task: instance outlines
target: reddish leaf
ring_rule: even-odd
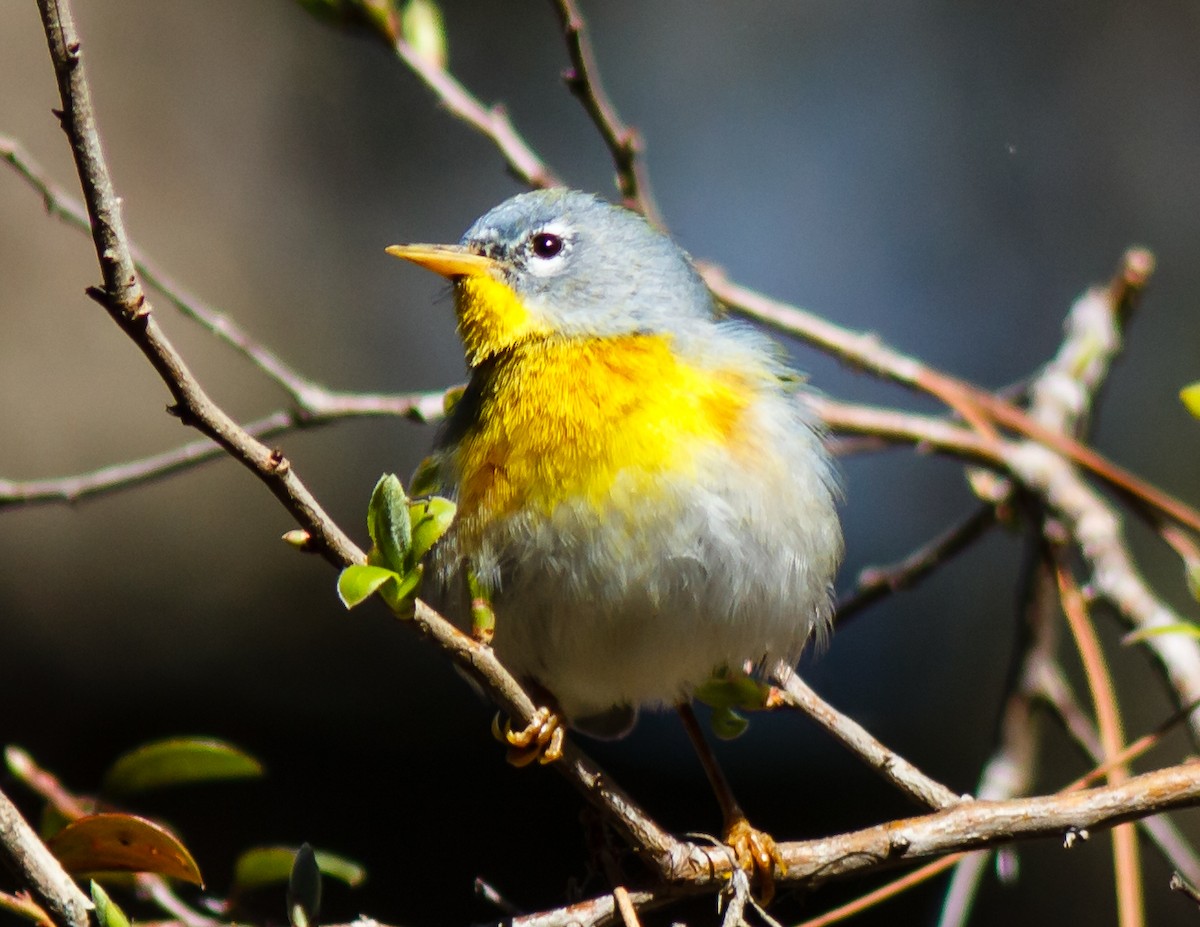
[[[48,846],[67,871],[73,874],[110,871],[125,872],[149,872],[177,878],[203,887],[203,881],[197,866],[188,850],[170,833],[154,822],[133,815],[108,813],[84,817],[69,824],[48,841]]]

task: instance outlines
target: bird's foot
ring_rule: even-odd
[[[506,758],[510,764],[520,767],[528,765],[535,760],[544,765],[562,758],[565,732],[565,721],[548,707],[539,707],[530,722],[522,730],[514,731],[508,719],[501,722],[501,715],[497,715],[493,722],[493,736],[509,747]]]
[[[765,906],[773,899],[775,892],[775,874],[786,875],[787,868],[773,838],[768,834],[753,827],[744,816],[736,819],[727,827],[724,836],[725,843],[733,850],[736,865],[757,881],[760,903]]]

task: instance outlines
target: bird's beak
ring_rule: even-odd
[[[460,245],[408,244],[390,246],[385,249],[387,253],[409,261],[445,277],[476,276],[487,274],[496,264],[492,259],[472,252]]]

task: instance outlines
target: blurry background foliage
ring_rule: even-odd
[[[1176,398],[1200,366],[1200,11],[1186,0],[975,5],[814,0],[749,4],[607,0],[586,5],[605,82],[624,117],[643,131],[659,204],[682,245],[747,284],[813,309],[993,388],[1021,378],[1053,352],[1071,299],[1109,274],[1127,244],[1151,246],[1160,266],[1109,385],[1094,440],[1106,453],[1173,492],[1195,500],[1200,429]],[[585,873],[577,798],[553,772],[509,769],[486,731],[491,714],[436,656],[377,609],[345,614],[330,570],[278,542],[289,521],[269,492],[225,460],[159,484],[80,505],[0,512],[0,742],[21,744],[75,788],[90,789],[116,754],[154,736],[198,732],[230,739],[266,761],[266,779],[221,787],[218,805],[167,792],[147,803],[178,826],[213,884],[224,884],[238,849],[265,839],[339,850],[365,863],[372,877],[355,897],[328,887],[326,917],[365,911],[394,923],[446,923],[499,916],[471,895],[478,874],[530,910],[558,903],[565,880]],[[443,115],[414,78],[381,47],[330,29],[290,2],[110,0],[77,9],[101,129],[133,238],[190,287],[228,312],[308,375],[342,389],[411,390],[454,384],[464,373],[444,284],[383,254],[395,240],[455,240],[475,216],[517,190],[489,143]],[[168,396],[150,368],[82,289],[99,279],[90,242],[50,219],[16,176],[0,171],[0,474],[12,478],[65,475],[169,448],[194,436],[161,412]],[[1020,539],[999,532],[925,586],[854,620],[804,672],[817,689],[931,774],[967,792],[988,752],[1013,640]],[[567,56],[546,3],[445,2],[450,67],[483,99],[504,102],[527,139],[574,185],[612,195],[609,157],[558,78]],[[753,820],[782,837],[814,836],[903,814],[902,799],[799,718],[756,719],[747,736],[719,750]],[[900,451],[847,463],[845,587],[863,566],[896,558],[970,505],[959,465]],[[431,442],[431,429],[374,419],[289,436],[279,442],[330,512],[363,543],[362,512],[380,472],[409,473]],[[68,151],[53,116],[55,85],[34,3],[0,3],[0,130],[18,137],[60,181],[77,189]],[[649,716],[626,742],[593,746],[598,759],[669,828],[714,831],[719,817],[676,719]],[[1044,922],[1089,920],[1088,905],[1112,909],[1108,843],[1095,840],[1067,856],[1051,842],[1021,848],[1021,882],[1006,889],[989,880],[973,924],[985,927],[1033,910]],[[216,400],[244,421],[282,404],[254,370],[160,304],[163,322]],[[922,403],[793,345],[794,361],[833,396]],[[1151,582],[1194,616],[1177,564],[1133,528]],[[928,919],[938,904],[934,886],[860,920],[864,924]],[[1181,914],[1157,856],[1146,854],[1151,923]],[[1150,686],[1125,707],[1132,737],[1168,713],[1160,691]],[[1083,767],[1063,745],[1051,747],[1041,787],[1056,787]],[[852,882],[823,889],[816,910],[863,890]],[[1115,649],[1117,686],[1146,656]]]

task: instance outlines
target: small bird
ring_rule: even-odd
[[[639,215],[582,192],[554,189],[516,195],[477,219],[457,245],[401,245],[388,251],[452,279],[459,331],[470,370],[469,383],[445,425],[431,459],[433,482],[459,506],[454,525],[434,550],[425,595],[453,617],[464,618],[470,606],[465,574],[472,572],[496,612],[495,652],[508,669],[549,691],[566,719],[582,730],[617,736],[631,728],[638,706],[677,705],[719,667],[795,660],[809,638],[825,630],[831,610],[831,581],[843,551],[833,469],[813,422],[797,399],[798,377],[783,365],[779,346],[744,324],[721,319],[713,297],[684,251]]]
[[[451,279],[460,336],[470,370],[469,384],[448,418],[421,480],[457,502],[457,519],[432,552],[423,595],[453,619],[466,621],[473,594],[482,592],[495,614],[494,652],[509,671],[550,695],[556,715],[583,732],[615,738],[631,729],[639,707],[683,704],[717,669],[794,663],[808,639],[828,629],[832,581],[842,553],[835,474],[815,424],[798,399],[799,377],[786,367],[777,345],[747,325],[721,318],[716,302],[684,250],[637,214],[582,192],[554,189],[516,195],[477,219],[457,245],[397,245],[387,251]]]

